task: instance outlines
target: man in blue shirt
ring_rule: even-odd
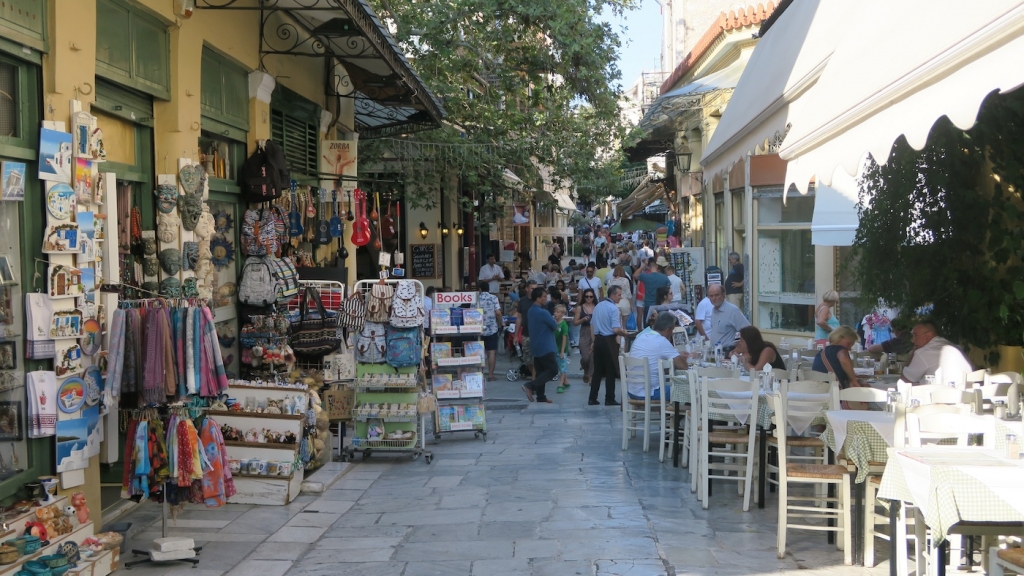
[[[643,306],[645,310],[649,310],[653,306],[659,303],[656,298],[658,288],[663,287],[667,287],[671,288],[671,284],[667,276],[658,270],[659,262],[654,258],[649,258],[646,267],[638,269],[634,279],[644,284],[644,297]],[[638,317],[638,325],[646,324]],[[661,260],[667,265],[668,263],[662,258]]]
[[[601,380],[605,378],[605,406],[617,406],[621,404],[615,399],[615,382],[618,372],[619,345],[615,337],[627,335],[621,326],[621,317],[617,304],[622,297],[621,286],[611,286],[608,290],[608,297],[595,307],[591,322],[594,339],[592,358],[594,366],[588,405],[599,405],[597,397],[601,384]]]
[[[552,315],[546,309],[547,291],[539,286],[534,288],[530,296],[533,304],[528,311],[528,319],[527,326],[533,358],[535,379],[522,387],[530,401],[553,403],[546,397],[545,390],[546,383],[552,380],[558,373],[558,369],[554,334],[557,326]]]

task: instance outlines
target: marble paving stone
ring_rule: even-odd
[[[480,509],[453,509],[442,512],[404,512],[384,513],[379,522],[383,524],[394,524],[411,526],[437,524],[453,524],[474,523],[480,520],[481,513]]]
[[[362,513],[350,511],[343,514],[336,523],[336,526],[348,526],[350,527],[359,526],[375,525],[383,514],[378,513]]]
[[[538,525],[534,522],[506,521],[499,521],[495,522],[485,522],[480,524],[479,531],[479,539],[485,539],[516,538],[536,538],[538,534]]]
[[[458,486],[461,482],[464,476],[465,475],[460,475],[456,476],[434,476],[426,483],[426,487],[433,488],[449,488]]]
[[[524,558],[514,558],[512,559],[484,560],[475,560],[472,564],[472,576],[531,576],[531,570],[529,560]]]
[[[262,506],[248,511],[230,523],[219,532],[224,533],[253,534],[261,534],[268,535],[273,533],[286,524],[297,511],[289,511],[276,506]]]
[[[431,542],[452,541],[479,540],[479,524],[475,523],[466,523],[468,524],[446,525],[435,525],[419,526],[412,528],[408,535],[407,542]]]
[[[325,491],[320,495],[321,499],[345,501],[357,501],[365,492],[365,490],[337,489],[332,488]]]
[[[390,525],[385,526],[377,525],[347,526],[339,524],[345,519],[343,519],[337,524],[331,528],[324,534],[323,538],[402,538],[406,536],[411,529],[410,527]]]
[[[490,540],[486,541],[476,541],[436,542],[422,542],[401,544],[396,551],[395,559],[409,561],[420,560],[467,560],[486,559],[509,558],[513,557],[513,541]]]
[[[256,574],[260,576],[284,576],[292,566],[292,562],[287,560],[246,560],[240,564],[234,569],[228,573],[228,576],[248,576]]]
[[[372,546],[368,547],[364,547],[341,550],[337,549],[316,549],[308,551],[301,560],[302,565],[315,564],[333,564],[379,562],[384,562],[390,560],[395,552],[393,548]]]
[[[402,537],[364,537],[342,538],[326,538],[326,537],[316,542],[315,549],[325,549],[329,550],[352,549],[387,548],[395,547],[402,541]]]
[[[509,502],[489,504],[484,508],[482,520],[489,521],[513,520],[520,521],[542,521],[547,519],[551,514],[553,507],[549,502]]]
[[[343,514],[350,510],[355,503],[354,501],[317,500],[317,501],[308,504],[306,510],[317,511],[318,513],[339,514]]]
[[[598,560],[596,563],[596,570],[597,576],[667,576],[668,572],[664,564],[661,560],[653,559],[619,559],[617,560],[612,559],[608,560]]]
[[[309,512],[302,512],[293,517],[285,526],[310,527],[320,527],[327,528],[331,526],[341,517],[340,513],[335,514],[320,512],[315,513]]]
[[[474,458],[465,458],[461,459],[457,458],[451,458],[449,459],[439,460],[435,463],[437,468],[447,470],[448,468],[464,466],[475,466],[478,461]]]
[[[299,527],[287,526],[282,528],[269,537],[266,541],[273,542],[293,542],[306,543],[314,541],[322,535],[326,531],[327,527]]]
[[[562,552],[561,557],[567,560],[607,559],[626,558],[659,558],[660,556],[653,538],[623,537],[618,538],[575,541],[560,538]]]
[[[532,574],[535,576],[592,576],[596,575],[594,563],[588,560],[538,560],[532,562]]]
[[[189,530],[173,530],[169,529],[166,536],[174,536],[193,537],[197,542],[260,542],[266,539],[267,535],[257,533],[251,534],[222,532],[212,533],[202,533],[201,535]],[[154,539],[162,537],[161,532],[153,532],[149,533],[143,533],[133,537],[133,541],[138,542],[143,542],[147,544]]]
[[[370,487],[374,483],[376,479],[364,479],[353,477],[346,475],[333,484],[328,490],[364,490]]]
[[[286,542],[267,542],[256,545],[253,551],[248,557],[249,560],[296,560],[303,557],[306,553],[308,546],[298,543]]]
[[[711,548],[702,548],[694,546],[679,545],[675,542],[667,543],[661,543],[661,549],[666,559],[674,566],[682,566],[691,567],[698,566],[703,567],[708,566],[712,567],[720,565],[717,558],[712,552]]]
[[[517,539],[514,543],[514,556],[517,558],[525,558],[529,559],[538,558],[554,558],[558,556],[559,550],[559,543],[557,540]]]
[[[423,562],[412,561],[408,562],[402,576],[448,576],[457,574],[462,575],[466,575],[470,574],[471,568],[471,561],[464,560],[462,561],[421,561]]]
[[[402,574],[405,567],[405,562],[374,562],[343,563],[308,563],[302,562],[292,567],[286,576],[394,576]]]
[[[489,498],[485,495],[464,495],[459,494],[455,495],[442,497],[436,508],[441,509],[468,508],[479,508],[485,506]]]

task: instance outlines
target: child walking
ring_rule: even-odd
[[[564,319],[567,313],[567,307],[561,303],[554,307],[554,318],[556,323],[555,340],[557,355],[557,360],[559,371],[559,384],[556,389],[558,393],[562,393],[570,386],[567,379],[568,355],[570,346],[569,341],[569,328],[568,324]]]

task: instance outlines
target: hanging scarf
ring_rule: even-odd
[[[119,398],[120,394],[125,354],[125,320],[125,311],[119,308],[113,311],[110,331],[108,363],[108,376],[107,380],[111,396],[115,399]]]
[[[159,311],[159,316],[164,330],[162,344],[162,355],[163,367],[165,372],[164,391],[167,396],[174,397],[177,393],[177,363],[175,354],[170,316],[170,311],[165,308]]]
[[[162,316],[156,311],[149,311],[145,325],[144,375],[142,381],[142,401],[147,404],[161,404],[166,401],[164,388],[166,372],[164,364],[164,339],[166,335],[165,327],[160,320]]]
[[[132,496],[131,489],[132,466],[131,463],[134,462],[134,440],[136,436],[136,431],[139,422],[135,418],[128,421],[122,462],[126,464],[123,466],[121,499],[127,499]]]
[[[203,452],[209,463],[209,468],[204,469],[202,484],[204,501],[207,507],[219,507],[224,505],[228,497],[235,493],[226,454],[220,434],[219,426],[208,417],[203,423],[200,437],[203,448]]]
[[[124,392],[136,392],[137,375],[136,371],[138,352],[138,345],[141,340],[141,336],[139,332],[138,310],[132,309],[127,311],[125,318],[125,337],[123,367],[123,373],[121,381],[121,387]]]
[[[186,329],[184,343],[185,351],[185,364],[186,386],[188,394],[195,394],[197,391],[196,372],[195,337],[195,315],[192,309],[186,309]]]
[[[193,473],[194,460],[192,456],[192,451],[190,447],[190,437],[189,430],[190,424],[186,419],[181,419],[177,426],[177,483],[177,487],[186,487],[190,486]]]
[[[132,482],[132,488],[134,493],[142,495],[143,499],[149,499],[149,483],[150,463],[148,447],[148,422],[141,421],[136,430],[134,441],[134,474]]]
[[[228,388],[228,383],[216,332],[213,314],[209,307],[202,307],[201,338],[210,358],[210,364],[203,374],[209,374],[212,379],[212,385],[208,393],[204,391],[203,396],[216,396]]]

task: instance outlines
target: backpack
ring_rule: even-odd
[[[248,256],[261,256],[269,254],[273,255],[280,251],[281,242],[277,232],[276,218],[274,210],[267,208],[252,208],[245,211],[241,225],[240,242],[242,252]]]
[[[276,281],[272,270],[265,256],[251,256],[246,259],[242,269],[238,293],[238,300],[243,303],[255,306],[265,306],[276,302],[277,291]]]
[[[356,339],[355,354],[357,362],[366,363],[385,363],[386,341],[387,328],[383,324],[371,322],[366,322]]]
[[[258,146],[255,152],[243,163],[241,171],[241,180],[243,195],[248,203],[259,203],[271,201],[281,196],[282,192],[289,187],[290,177],[283,151],[278,145],[271,140],[266,140],[262,146]]]
[[[299,279],[296,267],[291,259],[287,257],[275,258],[269,256],[269,262],[277,284],[276,290],[277,294],[276,300],[278,305],[285,306],[297,296],[299,287]]]
[[[422,343],[422,331],[421,327],[402,328],[388,326],[386,330],[386,362],[391,366],[397,368],[417,366],[421,363],[423,358]]]
[[[395,291],[390,317],[390,325],[401,328],[422,327],[426,316],[423,299],[417,292],[415,282],[408,280],[400,280]]]
[[[390,284],[382,283],[378,283],[373,285],[367,297],[366,316],[366,322],[389,323],[391,312],[391,307],[394,295],[394,289]]]

